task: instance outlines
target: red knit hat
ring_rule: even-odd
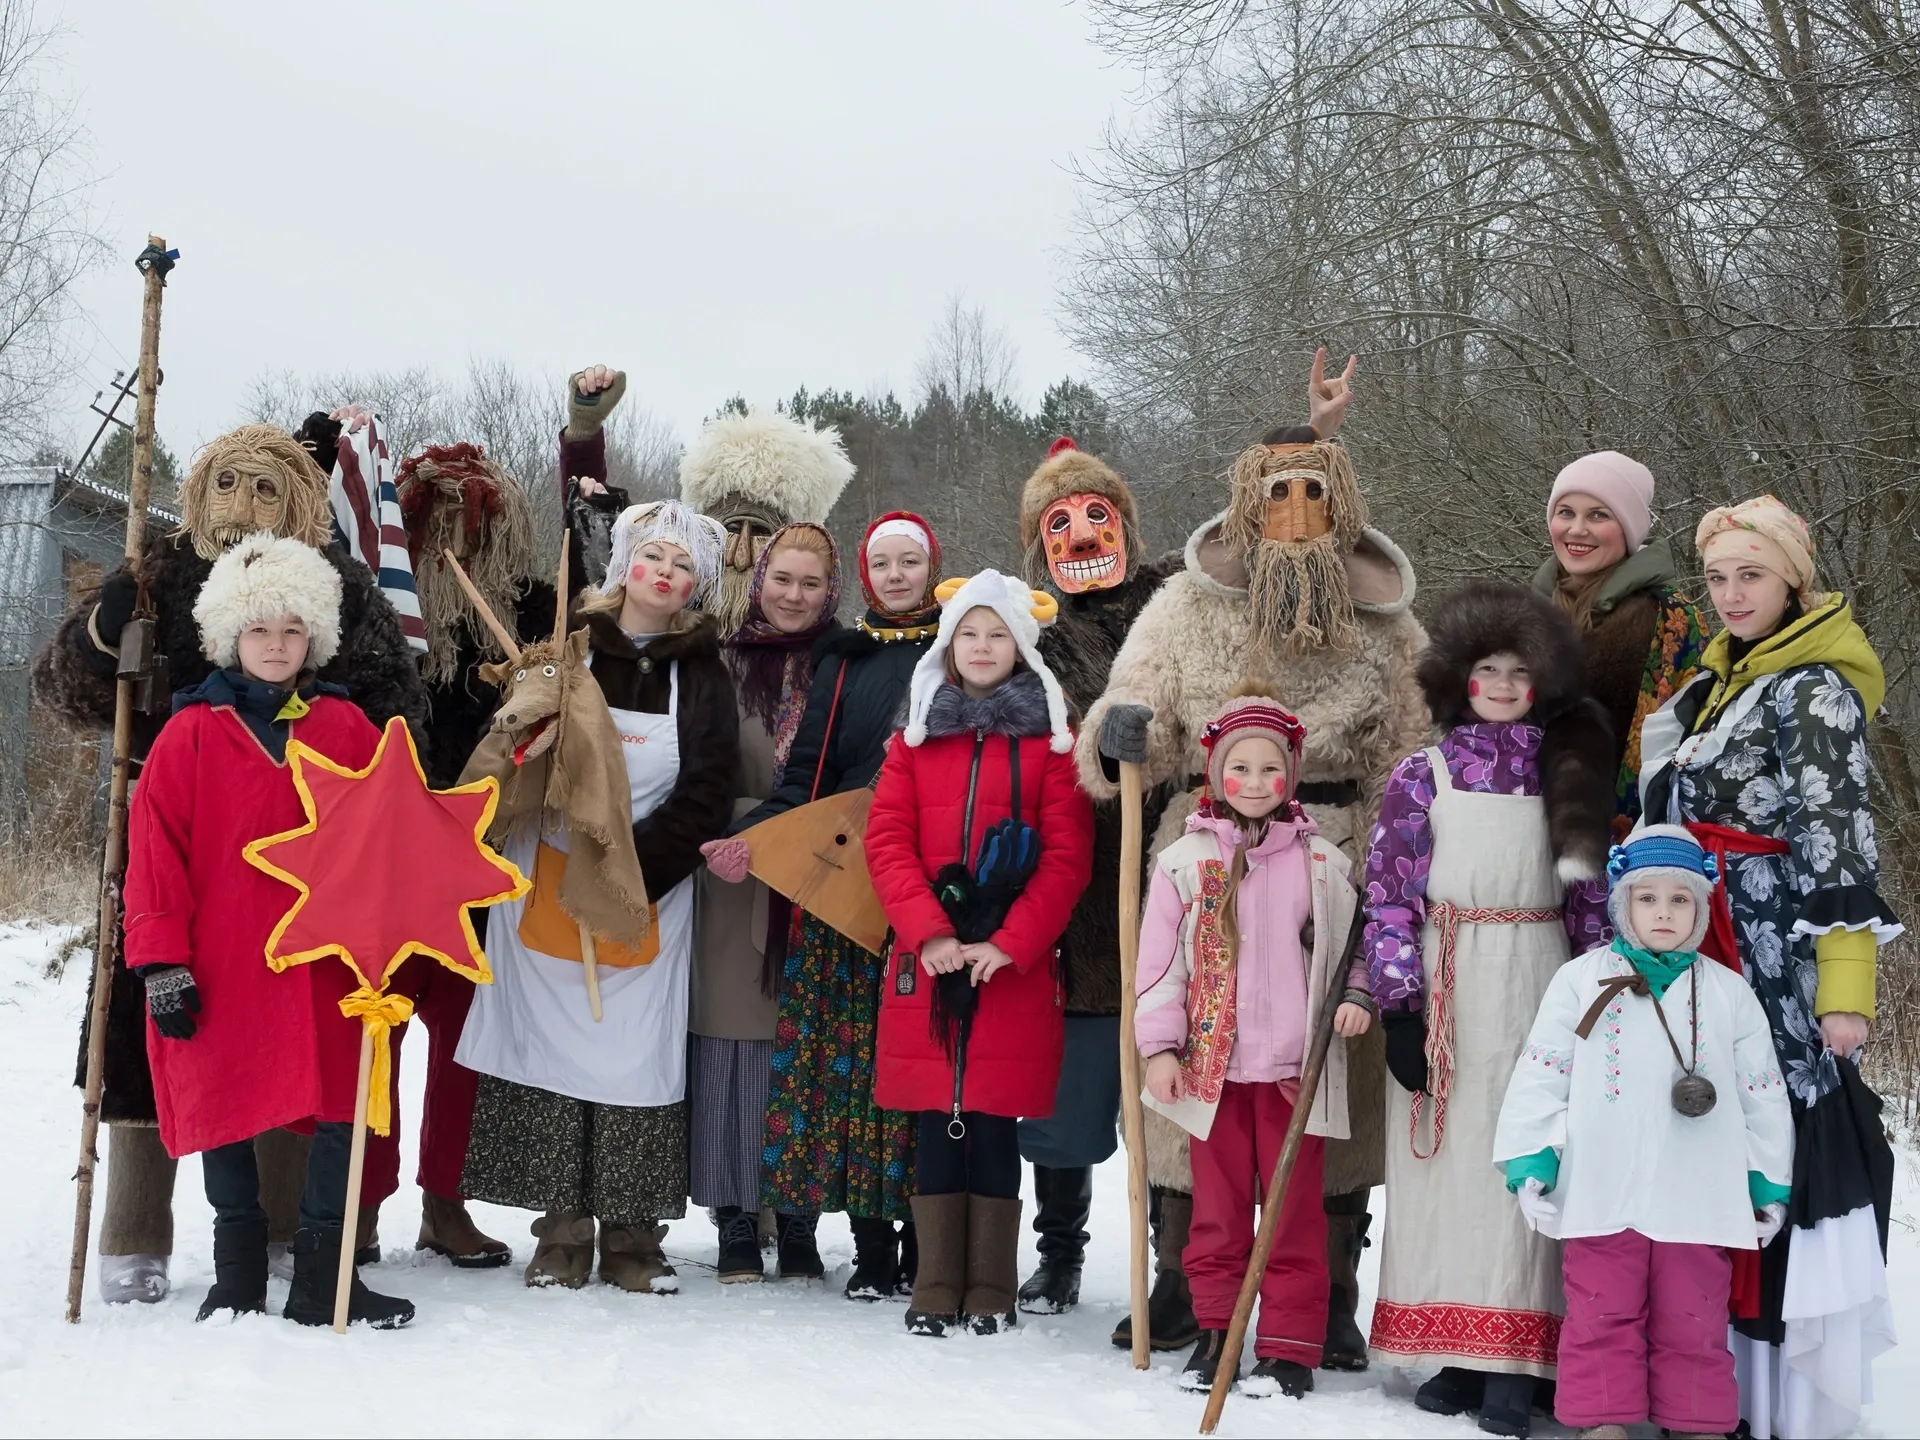
[[[933,589],[941,577],[941,549],[931,524],[915,512],[902,511],[889,512],[872,521],[864,533],[858,552],[858,565],[861,584],[868,604],[873,610],[884,611],[884,606],[872,588],[868,574],[868,549],[879,530],[889,526],[889,533],[919,533],[912,536],[918,544],[923,539],[929,562],[928,586],[923,606],[934,606]]]
[[[1213,805],[1215,796],[1221,792],[1224,767],[1232,747],[1248,736],[1265,736],[1288,753],[1285,801],[1290,807],[1297,786],[1306,730],[1299,719],[1280,705],[1273,690],[1254,682],[1244,682],[1235,688],[1219,715],[1203,729],[1200,742],[1207,756],[1204,804]]]

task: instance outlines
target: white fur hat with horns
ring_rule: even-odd
[[[1047,699],[1052,752],[1066,754],[1074,746],[1063,690],[1037,651],[1040,630],[1058,614],[1058,603],[1050,595],[1030,589],[1024,581],[990,569],[969,578],[955,578],[942,582],[935,591],[942,608],[937,639],[916,664],[911,681],[906,743],[917,747],[927,739],[926,719],[936,693],[946,680],[946,659],[961,619],[974,608],[989,608],[1005,622],[1014,638],[1020,658],[1039,678]]]

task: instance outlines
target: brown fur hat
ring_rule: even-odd
[[[1052,444],[1045,459],[1026,481],[1020,504],[1020,532],[1023,551],[1036,540],[1042,515],[1055,501],[1076,493],[1099,494],[1119,508],[1124,527],[1130,536],[1139,529],[1136,505],[1130,488],[1110,466],[1098,458],[1079,449],[1070,437],[1061,437]]]

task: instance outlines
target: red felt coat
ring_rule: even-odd
[[[934,980],[919,967],[918,951],[927,940],[955,933],[929,882],[942,867],[960,859],[969,776],[977,743],[981,749],[973,828],[974,847],[992,824],[1011,815],[1011,773],[1006,736],[962,734],[930,738],[912,748],[897,734],[888,750],[869,817],[865,846],[872,881],[895,933],[894,955],[883,983],[875,1099],[882,1107],[910,1111],[951,1108],[954,1067],[928,1027]],[[1072,755],[1052,753],[1046,736],[1021,739],[1022,818],[1040,832],[1038,866],[993,940],[1013,961],[982,986],[966,1058],[962,1108],[1000,1116],[1045,1117],[1053,1110],[1064,1041],[1064,993],[1055,962],[1056,945],[1090,876],[1093,823],[1091,802],[1079,788]]]
[[[345,963],[329,956],[275,974],[264,957],[271,930],[297,897],[296,890],[247,864],[241,852],[250,841],[301,826],[306,817],[288,767],[275,762],[231,708],[194,704],[172,716],[154,743],[132,801],[125,895],[125,954],[129,967],[176,963],[190,968],[202,1003],[197,1033],[186,1042],[164,1038],[147,1022],[160,1136],[175,1157],[253,1137],[274,1127],[353,1119],[361,1028],[336,1003],[357,985]],[[307,716],[291,721],[291,736],[348,768],[361,769],[372,759],[380,734],[362,712],[347,700],[320,695]]]

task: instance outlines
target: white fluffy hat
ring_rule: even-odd
[[[741,495],[791,519],[823,524],[855,471],[836,428],[818,427],[775,411],[729,412],[709,421],[682,460],[680,470],[681,500],[692,509],[711,514],[728,495]]]
[[[690,608],[703,609],[711,605],[717,590],[726,532],[721,523],[674,500],[643,502],[628,507],[617,518],[612,529],[610,558],[600,593],[611,595],[624,587],[636,552],[650,541],[664,541],[687,551],[693,565],[696,582]]]
[[[1074,742],[1068,723],[1066,702],[1059,683],[1040,657],[1037,647],[1040,630],[1057,615],[1057,602],[1048,594],[1030,589],[1024,581],[988,569],[970,578],[945,580],[936,590],[942,609],[937,639],[916,664],[911,681],[909,719],[904,735],[907,745],[918,746],[927,739],[926,718],[935,695],[946,679],[945,660],[961,619],[974,608],[985,607],[999,615],[1014,636],[1020,657],[1040,679],[1048,704],[1052,751],[1063,754],[1072,750]]]
[[[192,610],[206,658],[225,669],[237,665],[237,639],[246,628],[260,621],[290,614],[304,621],[309,631],[309,667],[318,670],[331,661],[339,650],[342,583],[338,571],[319,551],[300,541],[261,531],[249,536],[217,558]]]

